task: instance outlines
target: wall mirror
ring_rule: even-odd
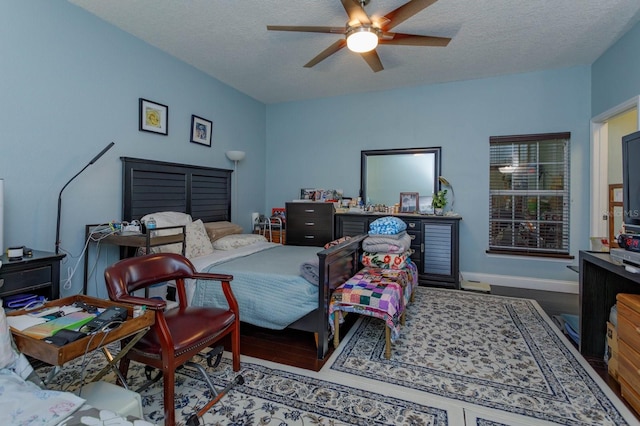
[[[417,193],[421,196],[430,196],[438,190],[441,164],[441,147],[424,148],[391,149],[383,150],[367,150],[361,151],[361,196],[366,204],[382,204],[390,206],[399,202],[400,193],[412,192]]]

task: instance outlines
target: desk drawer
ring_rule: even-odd
[[[40,267],[19,271],[8,271],[0,274],[0,283],[3,283],[0,287],[0,295],[6,296],[7,295],[20,293],[32,289],[52,285],[52,269],[50,265],[45,265]]]

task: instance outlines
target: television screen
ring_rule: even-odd
[[[628,233],[640,234],[640,132],[635,132],[622,138],[623,179],[623,203],[625,232]]]

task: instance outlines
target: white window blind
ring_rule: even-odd
[[[563,133],[505,136],[490,137],[489,253],[552,256],[569,256],[569,151],[570,133]]]

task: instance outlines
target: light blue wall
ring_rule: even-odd
[[[5,246],[24,245],[41,250],[54,251],[57,194],[64,184],[110,142],[114,140],[115,146],[67,187],[63,194],[61,246],[76,257],[81,253],[84,241],[84,224],[120,220],[122,207],[122,171],[120,157],[125,156],[233,169],[233,164],[223,154],[230,149],[247,151],[247,156],[238,166],[239,182],[238,213],[233,220],[249,229],[251,212],[260,210],[265,204],[263,179],[265,174],[264,143],[266,130],[264,105],[64,1],[32,0],[3,0],[0,4],[0,175],[5,184]],[[164,136],[138,131],[138,100],[140,96],[169,106],[169,136]],[[213,121],[213,148],[190,143],[190,122],[192,113]],[[82,265],[79,266],[70,289],[63,291],[63,295],[76,294],[81,288]],[[63,264],[62,281],[78,261],[69,255]],[[107,252],[102,260],[109,263],[118,257]],[[96,286],[103,290],[99,275]],[[96,294],[91,284],[89,294]]]
[[[488,188],[489,136],[570,131],[571,135],[571,254],[577,257],[579,249],[588,249],[590,69],[585,66],[574,68],[428,86],[326,99],[267,105],[267,206],[283,206],[286,201],[296,198],[301,187],[342,188],[347,196],[358,196],[360,177],[360,151],[366,149],[401,148],[442,146],[442,174],[455,188],[455,208],[464,217],[461,226],[461,270],[470,272],[524,276],[577,281],[577,275],[566,267],[566,262],[485,255],[488,244]]]
[[[343,188],[346,195],[358,195],[361,149],[442,146],[442,174],[455,186],[456,210],[464,217],[461,230],[461,266],[464,271],[576,280],[564,262],[486,256],[488,209],[488,137],[494,135],[571,131],[571,254],[588,247],[589,151],[589,118],[640,93],[640,24],[635,27],[590,67],[583,67],[266,106],[100,20],[67,2],[6,0],[0,3],[0,51],[3,57],[0,84],[0,177],[5,179],[5,246],[22,244],[41,250],[54,250],[56,202],[61,186],[112,140],[117,145],[64,190],[61,246],[77,257],[84,243],[84,224],[119,219],[121,212],[121,155],[226,168],[234,167],[223,155],[229,149],[245,150],[248,156],[239,165],[239,204],[234,219],[248,230],[250,211],[266,211],[298,196],[301,187]],[[138,131],[138,101],[139,96],[169,105],[169,137]],[[188,142],[191,113],[210,119],[214,122],[213,149]],[[76,294],[80,288],[81,266],[64,294]],[[62,275],[65,279],[77,259],[68,256]]]
[[[592,64],[592,116],[596,116],[632,98],[640,95],[640,23],[638,23],[599,58]]]

